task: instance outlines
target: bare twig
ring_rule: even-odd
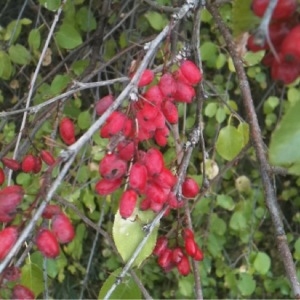
[[[280,255],[282,259],[286,272],[286,274],[291,284],[295,297],[300,298],[300,285],[298,281],[295,267],[291,253],[288,244],[286,235],[284,229],[276,196],[275,190],[272,184],[272,171],[268,163],[264,147],[264,145],[260,129],[254,107],[249,84],[242,62],[238,54],[230,32],[222,19],[217,9],[213,6],[208,4],[207,7],[209,11],[212,15],[226,43],[235,67],[244,104],[249,122],[251,135],[252,140],[259,166],[264,190],[266,204],[271,216],[276,237],[275,237]]]

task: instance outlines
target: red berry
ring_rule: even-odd
[[[24,194],[22,187],[15,185],[14,186],[10,186],[6,187],[0,191],[0,211],[2,214],[6,214],[10,215],[15,213],[16,208],[21,202],[23,198]]]
[[[174,96],[174,99],[177,101],[187,103],[191,103],[193,98],[195,95],[195,91],[193,87],[180,81],[177,81],[177,87],[176,92]]]
[[[101,161],[99,165],[99,171],[100,175],[104,177],[106,179],[117,179],[122,177],[126,174],[127,170],[127,162],[121,159],[115,154],[114,153],[112,154],[107,154]]]
[[[152,70],[148,69],[146,69],[142,74],[138,83],[138,87],[142,87],[147,85],[151,83],[153,81],[154,77],[154,72]]]
[[[9,266],[8,268],[7,266],[3,273],[3,279],[7,280],[8,281],[16,281],[20,279],[21,275],[21,269],[17,267],[13,266]]]
[[[60,252],[60,250],[58,242],[53,232],[47,229],[41,229],[38,233],[36,239],[36,243],[37,247],[39,250],[45,257],[50,258],[54,258],[58,256]]]
[[[167,198],[168,195],[165,194],[163,188],[156,183],[154,182],[149,182],[146,187],[145,190],[145,194],[147,198],[151,199],[151,202],[154,202],[159,204],[163,204],[166,202]]]
[[[191,269],[188,257],[184,255],[181,260],[177,265],[177,268],[180,274],[184,276],[186,276],[190,273]]]
[[[144,162],[147,169],[149,175],[151,176],[159,174],[162,170],[164,165],[163,156],[161,152],[157,149],[156,148],[152,148],[147,151]]]
[[[168,199],[167,200],[170,207],[170,208],[177,209],[183,207],[184,203],[184,201],[179,201],[176,196],[173,192],[170,192],[168,196]]]
[[[183,228],[182,235],[184,239],[189,238],[195,239],[194,238],[194,234],[192,230],[188,228],[185,228],[184,230]]]
[[[154,137],[156,144],[162,147],[166,146],[166,145],[168,141],[169,133],[169,129],[165,126],[166,127],[156,129],[155,134],[154,132]]]
[[[154,120],[156,117],[159,111],[159,109],[155,106],[151,104],[145,102],[143,105],[142,110],[141,108],[140,113],[142,117],[145,121]]]
[[[5,157],[1,159],[2,162],[4,166],[14,171],[16,171],[20,169],[21,167],[20,163],[16,160],[15,159],[7,158],[5,158]]]
[[[177,180],[176,176],[167,168],[165,167],[163,167],[160,173],[155,177],[154,181],[162,187],[165,188],[172,188],[175,184]]]
[[[194,256],[196,252],[197,246],[194,239],[195,238],[187,237],[184,239],[185,245],[185,249],[188,255],[193,257]]]
[[[164,102],[161,107],[163,113],[167,121],[172,124],[176,124],[178,121],[179,116],[178,115],[178,110],[176,106],[173,102],[167,100],[167,101]]]
[[[4,182],[5,180],[5,174],[2,168],[0,166],[0,184],[1,186]]]
[[[171,251],[173,251],[172,254],[172,259],[174,263],[178,264],[181,260],[184,255],[184,254],[181,248],[179,247],[175,248]]]
[[[180,69],[183,75],[191,85],[194,85],[198,83],[202,80],[202,73],[199,69],[193,62],[189,60],[186,60],[182,62],[180,66]]]
[[[300,62],[300,25],[297,25],[291,30],[282,42],[281,47],[281,52],[282,56],[284,59],[284,61],[293,63],[295,61]]]
[[[98,115],[102,115],[108,108],[113,102],[114,101],[114,97],[111,95],[107,95],[98,100],[95,105],[95,110],[97,114]]]
[[[158,262],[159,266],[163,268],[164,269],[169,269],[170,266],[173,265],[172,256],[172,250],[167,248],[163,250],[163,251],[158,258]]]
[[[204,257],[204,255],[200,248],[197,246],[196,251],[193,257],[194,260],[198,261],[202,261]]]
[[[0,231],[0,261],[4,259],[9,252],[11,248],[12,248],[16,241],[18,236],[18,232],[16,227],[6,227],[6,228]]]
[[[198,194],[200,189],[196,181],[192,178],[187,177],[183,183],[182,186],[182,194],[187,198],[193,198]]]
[[[143,191],[146,185],[147,179],[147,171],[146,167],[142,164],[138,162],[137,162],[133,164],[129,175],[129,185],[131,188],[141,192]]]
[[[65,144],[70,145],[74,143],[75,141],[75,128],[74,124],[70,118],[64,117],[60,122],[59,129],[60,135]]]
[[[133,141],[129,140],[122,140],[117,146],[118,152],[118,156],[119,154],[120,159],[122,159],[126,161],[130,161],[133,158],[135,150],[135,144]]]
[[[151,208],[151,200],[148,198],[146,198],[141,201],[139,206],[140,210],[145,211],[143,210],[147,210]]]
[[[160,236],[157,240],[153,252],[154,255],[159,256],[164,252],[167,247],[168,243],[168,239],[164,236]]]
[[[274,20],[280,20],[287,19],[296,11],[297,5],[297,1],[295,0],[278,0],[278,2],[273,13],[272,18]],[[252,9],[255,15],[262,18],[269,4],[270,0],[253,0],[252,3]]]
[[[74,238],[75,237],[75,233],[74,228],[69,218],[63,213],[58,213],[60,214],[54,215],[52,222],[52,230],[56,237],[59,243],[63,243],[62,244],[71,242]]]
[[[42,167],[42,161],[40,157],[41,156],[37,156],[33,157],[35,158],[35,164],[33,169],[33,173],[37,174],[38,173],[41,171]]]
[[[120,187],[122,182],[122,178],[121,178],[110,180],[104,178],[98,181],[95,187],[96,192],[101,195],[104,196],[108,195],[112,193]]]
[[[27,299],[35,299],[35,296],[33,292],[28,288],[22,285],[18,284],[14,286],[12,294],[12,299],[16,299],[20,300]]]
[[[137,195],[135,191],[133,190],[126,190],[121,197],[120,201],[119,206],[120,215],[125,219],[131,216],[133,212],[136,205],[137,199]]]
[[[116,134],[123,130],[125,126],[127,118],[127,116],[121,112],[117,111],[114,111],[107,120],[104,126],[101,128],[100,132],[100,136],[103,138],[107,138],[111,137]]]
[[[32,172],[35,166],[36,161],[34,156],[30,154],[28,155],[26,155],[23,159],[21,166],[22,167],[22,171],[26,173]]]
[[[52,166],[56,161],[52,154],[48,151],[46,150],[42,150],[40,154],[41,159],[49,166]]]
[[[150,87],[142,97],[142,99],[144,98],[148,101],[155,105],[155,106],[160,107],[161,104],[164,98],[164,97],[158,85],[153,85],[155,86]]]
[[[43,218],[50,219],[55,215],[61,213],[61,209],[58,205],[48,204],[44,210],[42,216]]]
[[[176,82],[173,76],[169,73],[165,73],[160,79],[158,85],[164,97],[169,98],[173,98],[174,95],[177,87]]]

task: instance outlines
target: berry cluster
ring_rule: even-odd
[[[178,113],[176,102],[190,103],[195,95],[194,85],[200,82],[202,78],[202,73],[192,61],[184,60],[174,73],[164,73],[160,78],[157,84],[151,85],[145,92],[140,95],[138,100],[129,104],[125,109],[126,113],[120,110],[112,113],[100,131],[100,137],[110,139],[110,144],[116,146],[99,162],[99,172],[102,178],[97,183],[95,189],[98,194],[103,195],[111,194],[121,186],[124,178],[128,179],[127,189],[122,195],[119,203],[120,213],[123,218],[129,218],[138,203],[141,210],[150,209],[155,212],[160,211],[165,204],[169,204],[171,208],[177,208],[182,205],[182,201],[177,201],[176,195],[172,191],[177,181],[176,177],[166,166],[161,152],[154,147],[147,150],[139,150],[139,143],[153,139],[158,146],[165,146],[170,132],[169,126],[178,122]],[[114,99],[111,94],[100,99],[95,106],[96,111],[100,116],[112,104]],[[189,179],[183,188],[183,195],[187,197],[195,197],[199,190],[197,183]],[[153,70],[146,69],[141,77],[137,87],[144,87],[150,85],[155,78]],[[195,190],[185,195],[185,190]],[[188,186],[189,182],[193,182],[193,187]]]
[[[267,50],[262,62],[267,66],[271,68],[271,75],[274,80],[279,80],[286,84],[292,83],[300,74],[300,25],[298,25],[298,20],[299,15],[296,11],[297,7],[297,0],[279,0],[274,10],[269,28],[269,32],[271,43],[272,43],[277,54],[276,58],[270,49],[270,47],[266,41],[263,45],[256,45],[254,35],[250,36],[247,43],[248,49],[254,52],[262,50]],[[270,0],[253,0],[252,7],[254,14],[259,17],[263,16]]]
[[[158,256],[158,264],[163,270],[167,272],[171,270],[175,267],[177,267],[177,269],[180,274],[185,276],[189,274],[191,270],[190,263],[188,257],[189,256],[197,261],[202,261],[204,257],[202,251],[197,244],[194,239],[194,234],[191,230],[186,228],[182,232],[183,246],[177,245],[171,248],[168,247],[168,240],[166,236],[162,236],[157,239],[156,245],[153,251],[154,255]]]

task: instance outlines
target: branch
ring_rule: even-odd
[[[252,141],[256,154],[259,166],[264,192],[266,204],[271,216],[276,237],[277,246],[285,268],[287,276],[291,284],[293,292],[296,297],[300,298],[300,286],[298,281],[295,267],[291,253],[288,244],[282,221],[274,187],[272,183],[272,171],[268,163],[264,147],[264,143],[262,137],[255,110],[248,80],[241,60],[238,54],[230,32],[222,19],[217,9],[213,6],[208,4],[207,8],[213,17],[226,43],[234,64],[246,112],[249,122]]]

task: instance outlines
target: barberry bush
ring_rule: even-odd
[[[299,114],[300,41],[299,2],[295,0],[182,0],[136,1],[39,0],[35,1],[9,1],[0,8],[1,23],[0,36],[0,137],[0,299],[116,299],[165,298],[170,299],[239,298],[300,298],[299,273],[300,251],[299,222],[299,167],[300,163]]]

